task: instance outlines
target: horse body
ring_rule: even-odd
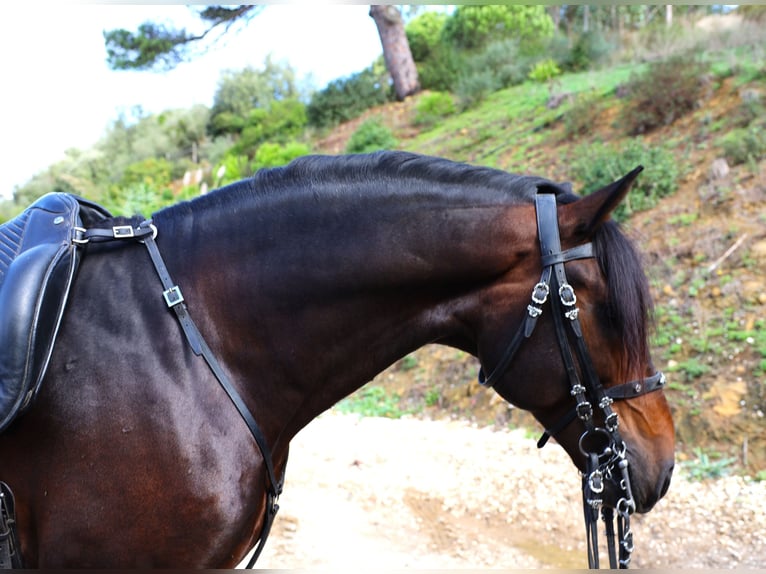
[[[549,182],[401,154],[385,154],[372,157],[304,160],[155,214],[157,243],[197,325],[264,431],[279,474],[285,468],[290,439],[315,417],[406,354],[432,341],[452,345],[478,356],[483,363],[495,362],[510,328],[522,319],[525,301],[540,269],[534,210],[528,199],[540,186],[565,194]],[[90,245],[82,261],[43,388],[33,408],[0,437],[1,477],[16,493],[21,544],[26,565],[44,567],[233,567],[258,538],[265,508],[265,471],[261,452],[206,364],[191,351],[177,322],[162,300],[160,283],[143,245]],[[534,414],[546,425],[571,405],[550,321],[542,324],[497,391]],[[664,492],[672,465],[672,427],[663,397],[641,396],[640,403],[621,408],[632,456],[644,465],[636,479],[642,510],[648,510]],[[651,367],[648,356],[637,365],[608,359],[625,355],[620,341],[594,321],[586,324],[588,339],[611,349],[597,360],[599,372],[615,383],[646,375]],[[602,273],[595,261],[568,263],[585,313],[595,313],[604,296]],[[562,240],[569,245],[581,241],[582,217],[574,207],[562,215]],[[578,466],[577,432],[559,438]],[[645,413],[659,411],[659,420],[648,420]]]

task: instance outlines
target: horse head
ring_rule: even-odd
[[[648,337],[652,305],[647,280],[636,251],[610,216],[638,176],[638,170],[582,199],[568,193],[547,194],[547,201],[537,201],[535,215],[531,211],[518,227],[529,231],[528,244],[517,247],[531,255],[525,278],[517,269],[492,286],[492,310],[479,340],[479,356],[489,375],[480,374],[480,381],[493,387],[506,400],[531,412],[547,429],[544,439],[554,435],[580,470],[598,481],[596,489],[603,504],[615,508],[622,503],[639,512],[648,512],[668,489],[674,463],[674,430],[670,411],[662,390],[665,376],[655,372],[649,350]],[[520,325],[509,344],[509,325]]]

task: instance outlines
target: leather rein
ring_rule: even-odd
[[[649,377],[606,388],[600,382],[586,344],[578,317],[577,299],[573,288],[567,281],[564,264],[569,261],[595,257],[593,243],[588,243],[561,251],[556,199],[553,194],[538,193],[535,198],[537,221],[543,271],[539,282],[534,286],[525,317],[502,357],[488,377],[481,368],[479,372],[479,384],[491,388],[506,372],[522,343],[531,336],[552,290],[556,295],[550,297],[556,333],[562,357],[570,384],[570,393],[576,401],[575,407],[554,426],[546,429],[538,443],[539,449],[579,417],[586,429],[579,440],[579,448],[586,459],[586,469],[582,478],[583,506],[588,544],[588,568],[599,568],[598,539],[599,509],[605,522],[610,568],[628,568],[634,546],[629,517],[636,507],[631,488],[626,454],[627,448],[618,431],[618,415],[611,407],[614,401],[634,398],[663,388],[666,382],[664,374],[658,372]],[[612,482],[620,489],[620,497],[614,508],[604,505],[603,495],[606,480]],[[598,426],[594,418],[595,407],[603,412],[603,427]],[[619,541],[619,557],[615,548],[614,514],[617,511],[617,537]],[[571,338],[579,361],[579,372],[572,351]]]
[[[284,475],[277,480],[270,448],[262,432],[250,411],[196,326],[190,315],[179,287],[173,282],[155,241],[158,231],[152,220],[142,220],[137,226],[125,225],[103,228],[77,229],[78,235],[74,242],[82,244],[119,240],[138,241],[146,246],[163,287],[162,295],[168,307],[174,311],[190,346],[196,356],[202,356],[243,419],[261,452],[267,473],[267,507],[257,547],[247,565],[247,569],[252,569],[264,547],[275,517],[279,508],[278,499],[283,489]]]

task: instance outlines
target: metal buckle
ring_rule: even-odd
[[[185,301],[180,290],[179,286],[174,286],[163,292],[163,296],[168,307],[171,308]]]
[[[543,312],[541,308],[535,306],[530,304],[527,308],[529,316],[533,318],[535,318],[539,317],[542,313]]]
[[[550,287],[546,283],[540,282],[534,286],[532,296],[532,301],[538,305],[542,305],[546,302],[550,292]]]
[[[577,301],[576,295],[572,286],[564,282],[559,289],[559,296],[561,301],[563,305],[570,307],[574,306]]]
[[[123,225],[121,226],[115,226],[112,228],[113,232],[114,239],[127,239],[135,237],[135,232],[132,226],[128,225]]]
[[[584,401],[577,404],[576,409],[577,414],[580,419],[584,421],[587,421],[591,419],[593,412],[591,404],[586,401]]]

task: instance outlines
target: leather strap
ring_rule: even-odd
[[[262,551],[279,507],[277,502],[283,488],[284,473],[281,480],[277,480],[271,451],[264,435],[241,396],[231,382],[227,374],[197,328],[189,313],[180,289],[173,281],[156,244],[157,229],[150,220],[144,220],[136,226],[128,225],[115,226],[111,228],[93,228],[81,231],[80,243],[120,240],[136,240],[144,243],[164,289],[163,296],[168,307],[172,309],[177,317],[187,340],[195,355],[202,356],[243,419],[261,452],[266,467],[268,479],[267,492],[267,508],[258,544],[247,566],[251,570]]]

